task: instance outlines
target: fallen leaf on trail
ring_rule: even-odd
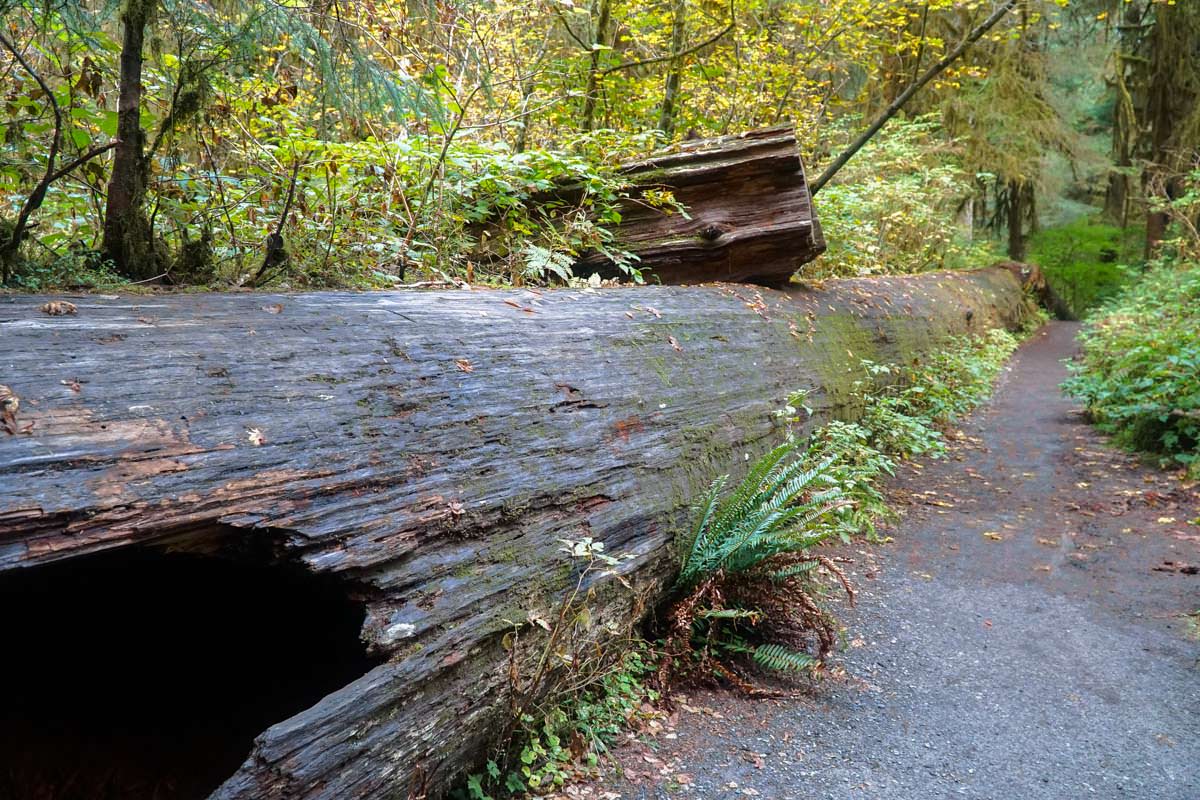
[[[284,307],[279,303],[274,304],[262,306],[262,310],[268,313],[273,314],[278,314],[282,312]]]
[[[76,379],[72,379],[70,380],[60,380],[60,384],[65,386],[75,393],[79,393],[81,390],[81,383]]]
[[[455,362],[457,368],[465,373],[472,373],[474,368],[471,364],[468,359],[457,359]]]
[[[139,323],[147,325],[155,325],[158,318],[148,317],[138,317],[137,320]]]
[[[1049,572],[1053,571],[1052,570],[1052,566],[1048,565],[1039,565],[1034,568],[1038,571]]]
[[[1176,522],[1176,520],[1174,517],[1165,516],[1159,517],[1156,521],[1160,524],[1172,524]]]
[[[990,540],[997,541],[1002,541],[1004,536],[994,531],[985,531],[982,535]]]
[[[266,441],[265,436],[259,428],[250,428],[246,430],[249,443],[255,446],[262,446]]]
[[[947,508],[951,508],[955,507],[953,503],[943,501],[934,499],[926,499],[924,504]]]
[[[680,345],[678,341],[673,336],[669,336],[668,341],[674,350],[682,353],[683,349]]]
[[[1046,546],[1053,547],[1057,547],[1059,544],[1059,542],[1053,539],[1043,538],[1040,537],[1036,539],[1037,543]]]
[[[72,303],[65,301],[51,301],[41,305],[40,310],[44,313],[51,316],[73,315],[77,314],[77,306]]]

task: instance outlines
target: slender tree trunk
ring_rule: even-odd
[[[1132,151],[1136,138],[1136,115],[1126,76],[1127,66],[1124,54],[1118,50],[1116,57],[1115,88],[1117,95],[1114,113],[1112,154],[1117,169],[1110,174],[1105,199],[1105,215],[1122,227],[1127,227],[1130,180],[1128,171],[1132,164]],[[1123,36],[1117,47],[1124,47]]]
[[[1035,185],[1032,183],[1027,183],[1024,187],[1026,193],[1025,202],[1025,211],[1029,224],[1029,233],[1032,235],[1039,233],[1041,229],[1037,208],[1037,198]]]
[[[1192,160],[1200,149],[1200,136],[1191,119],[1200,96],[1200,72],[1195,59],[1196,42],[1200,39],[1200,7],[1193,3],[1163,4],[1154,5],[1155,23],[1152,36],[1151,76],[1149,81],[1146,117],[1151,130],[1149,164],[1143,178],[1147,197],[1165,200],[1179,190],[1181,174],[1191,168]],[[1150,256],[1167,234],[1169,219],[1165,212],[1154,210],[1152,205],[1147,215],[1146,256]]]
[[[1025,214],[1025,188],[1018,182],[1014,180],[1009,182],[1007,195],[1008,243],[1008,257],[1014,261],[1023,261],[1025,257],[1025,240],[1023,234],[1023,221]]]
[[[657,127],[669,139],[673,137],[675,129],[675,111],[682,75],[683,59],[678,56],[683,50],[684,40],[686,32],[686,0],[674,0],[671,40],[671,58],[664,88],[664,93]]]
[[[611,0],[599,0],[596,17],[597,17],[591,55],[580,128],[584,133],[594,129],[599,90],[600,74],[600,63],[604,47],[608,45],[609,30],[611,15]]]
[[[536,89],[536,83],[532,77],[522,82],[522,95],[520,108],[522,115],[520,122],[520,126],[514,146],[514,151],[521,154],[527,149],[529,128],[528,105]]]
[[[154,0],[125,0],[120,15],[122,28],[117,129],[118,140],[108,189],[104,225],[103,250],[106,258],[112,261],[120,274],[133,279],[145,279],[159,274],[162,260],[155,247],[152,228],[144,208],[148,179],[148,165],[145,153],[145,135],[140,126],[144,34],[154,12]]]

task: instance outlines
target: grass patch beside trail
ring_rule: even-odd
[[[1186,466],[1192,476],[1200,476],[1200,264],[1191,263],[1175,267],[1163,267],[1146,274],[1143,279],[1105,307],[1082,332],[1083,354],[1064,387],[1069,394],[1084,401],[1093,420],[1121,444],[1157,455],[1164,465]]]
[[[1077,316],[1081,316],[1121,291],[1131,280],[1130,266],[1139,264],[1142,259],[1145,232],[1143,227],[1122,228],[1081,219],[1064,226],[1041,230],[1029,237],[1028,260],[1041,266],[1049,284]]]

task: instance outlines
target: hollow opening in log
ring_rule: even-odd
[[[27,798],[39,800],[188,800],[206,797],[246,759],[255,736],[367,672],[374,664],[358,637],[364,610],[347,596],[345,587],[291,566],[272,565],[240,548],[219,555],[128,549],[0,575],[0,800]]]

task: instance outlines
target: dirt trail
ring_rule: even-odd
[[[624,775],[583,791],[580,796],[642,800],[671,797],[730,798],[972,798],[981,800],[1086,798],[1200,800],[1200,648],[1186,614],[1200,609],[1200,579],[1189,565],[1200,563],[1200,527],[1186,523],[1200,516],[1200,495],[1105,445],[1058,390],[1077,325],[1055,322],[1022,347],[991,403],[967,422],[947,458],[906,467],[892,488],[905,517],[891,530],[894,544],[851,552],[861,597],[857,610],[843,612],[850,644],[839,660],[849,677],[823,683],[805,700],[754,701],[724,693],[699,693],[687,698],[666,734],[620,749]]]

